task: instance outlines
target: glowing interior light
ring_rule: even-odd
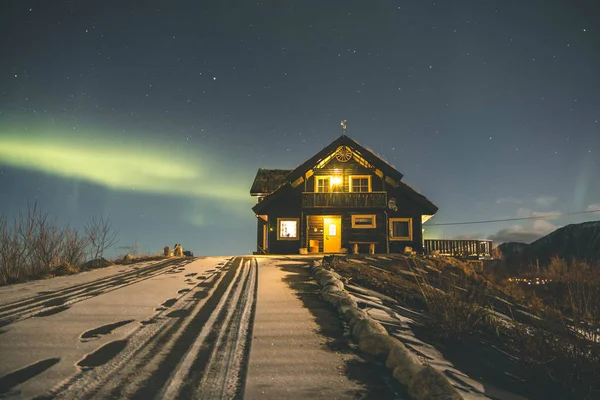
[[[342,182],[342,178],[338,176],[333,176],[331,179],[331,184],[332,186],[336,185],[340,185]]]

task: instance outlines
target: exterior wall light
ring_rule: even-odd
[[[331,185],[333,186],[340,185],[342,182],[342,178],[339,176],[333,176],[331,179]]]

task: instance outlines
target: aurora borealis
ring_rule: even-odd
[[[597,219],[599,214],[473,225],[433,226],[442,223],[540,216],[600,209],[600,67],[599,7],[597,2],[491,1],[419,2],[396,1],[172,2],[155,1],[82,3],[59,1],[8,1],[0,17],[0,39],[4,53],[0,69],[0,212],[12,218],[34,199],[59,222],[81,227],[91,215],[110,215],[121,233],[117,253],[124,253],[136,240],[148,253],[179,242],[197,254],[239,254],[253,251],[256,230],[249,190],[257,168],[294,168],[339,136],[341,119],[348,119],[348,135],[387,160],[405,175],[404,180],[441,208],[426,229],[426,237],[450,238],[465,237],[531,241],[563,225]]]

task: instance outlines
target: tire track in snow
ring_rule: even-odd
[[[74,285],[52,292],[48,292],[0,306],[0,327],[34,316],[41,317],[54,314],[65,310],[72,304],[154,277],[170,270],[179,268],[195,260],[170,259],[135,270],[129,271],[94,281]]]
[[[243,391],[256,298],[257,264],[253,257],[237,258],[229,261],[218,273],[220,277],[213,280],[212,287],[200,284],[181,297],[171,312],[181,310],[182,316],[178,318],[158,318],[155,324],[142,325],[128,339],[128,346],[108,363],[92,370],[80,372],[53,391],[50,397],[63,398],[121,398],[138,399],[163,398],[167,399],[186,398],[197,398],[199,393],[210,393],[210,399],[232,399]],[[197,294],[210,292],[205,296]]]
[[[179,367],[172,375],[169,387],[160,397],[166,399],[186,398],[203,399],[229,399],[236,398],[243,388],[244,369],[248,354],[251,328],[251,319],[255,304],[257,276],[257,265],[254,259],[247,259],[240,275],[241,281],[228,298],[223,298],[220,305],[219,312],[212,315],[213,319],[200,334],[194,348],[190,350]],[[185,382],[178,391],[173,390],[175,382]]]

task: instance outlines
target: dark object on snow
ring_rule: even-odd
[[[115,264],[103,258],[99,258],[101,259],[91,260],[83,264],[83,268],[85,269],[104,268]]]
[[[335,257],[334,255],[328,255],[323,257],[323,263],[331,264],[333,261]]]
[[[185,251],[184,250],[183,255],[187,257],[192,257],[194,256],[193,252],[189,251]]]

